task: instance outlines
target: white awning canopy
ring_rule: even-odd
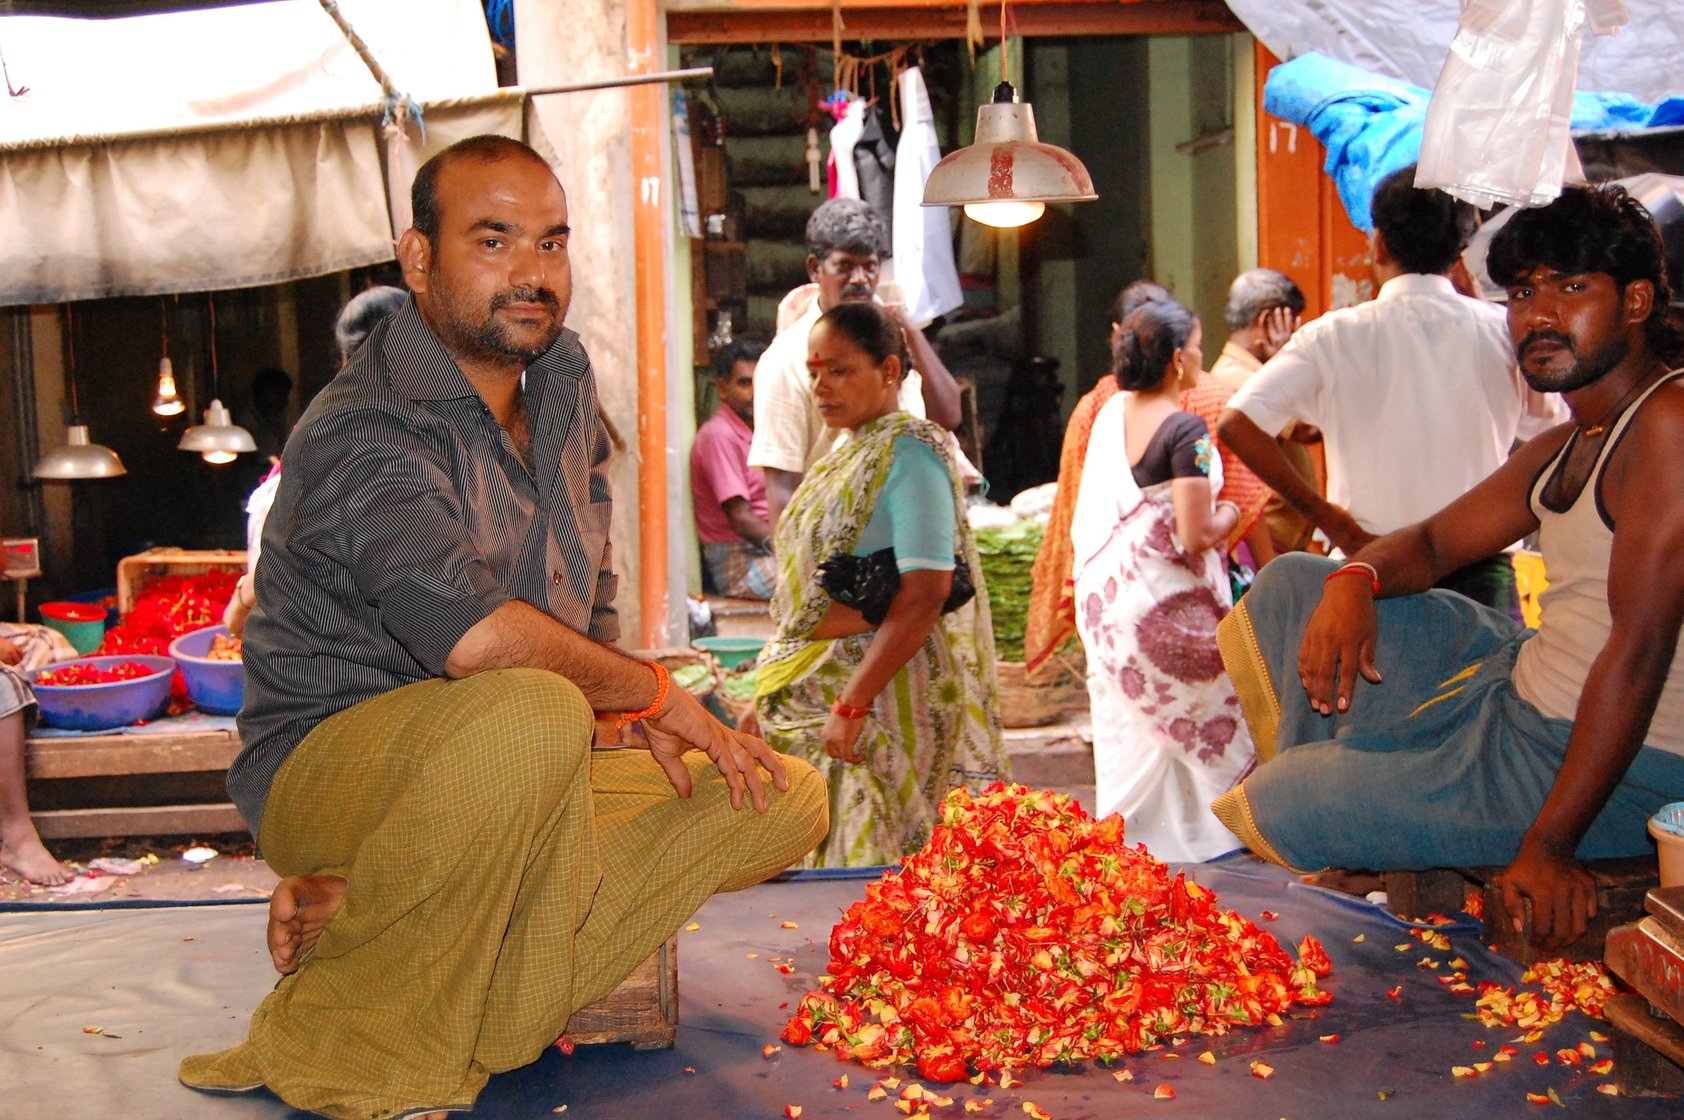
[[[264,3],[107,20],[22,16],[0,17],[0,40],[12,89],[28,90],[0,101],[0,305],[236,288],[328,273],[392,259],[393,217],[407,226],[407,190],[415,169],[431,152],[476,132],[523,135],[524,95],[498,90],[484,14],[475,0],[339,0],[339,8],[389,77],[393,90],[423,107],[420,121],[388,136],[380,124],[389,98],[318,0],[276,0]]]

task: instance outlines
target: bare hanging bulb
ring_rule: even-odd
[[[166,354],[160,359],[157,389],[152,409],[158,416],[171,416],[178,415],[184,411],[185,406],[178,393],[171,360]]]

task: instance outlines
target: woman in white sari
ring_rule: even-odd
[[[1078,629],[1086,650],[1093,722],[1098,812],[1123,814],[1130,842],[1145,842],[1151,853],[1167,861],[1205,860],[1235,847],[1234,837],[1210,812],[1209,803],[1248,772],[1256,755],[1217,648],[1214,629],[1233,604],[1220,547],[1240,516],[1236,506],[1212,500],[1221,485],[1221,464],[1203,420],[1178,408],[1178,393],[1193,384],[1201,367],[1201,326],[1188,308],[1172,301],[1145,304],[1123,320],[1114,345],[1113,368],[1122,391],[1108,401],[1095,419],[1071,530]]]

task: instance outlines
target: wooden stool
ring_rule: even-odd
[[[1384,875],[1390,911],[1401,916],[1418,918],[1430,913],[1452,914],[1465,908],[1467,892],[1481,894],[1483,907],[1483,940],[1497,952],[1524,965],[1540,960],[1562,958],[1576,962],[1601,960],[1607,933],[1615,927],[1641,918],[1646,891],[1658,885],[1658,866],[1654,856],[1642,856],[1584,862],[1584,867],[1597,883],[1597,914],[1581,938],[1558,950],[1529,945],[1530,928],[1516,934],[1508,920],[1499,883],[1495,882],[1503,867],[1438,868],[1412,872],[1391,872]]]
[[[575,1012],[568,1023],[565,1037],[580,1045],[626,1042],[635,1050],[655,1050],[673,1047],[675,1040],[678,1016],[677,943],[675,935],[639,966],[615,989],[597,1001]]]

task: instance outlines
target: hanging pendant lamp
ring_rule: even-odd
[[[962,205],[967,216],[983,224],[1003,228],[1019,227],[1040,218],[1047,204],[1097,200],[1087,168],[1070,151],[1038,141],[1032,106],[1020,101],[1006,74],[1006,4],[1001,0],[1001,82],[996,86],[990,103],[979,107],[973,143],[947,155],[933,168],[925,184],[923,206]]]
[[[162,354],[159,365],[158,383],[152,409],[158,416],[176,416],[186,408],[178,393],[169,352],[169,329],[167,305],[160,297],[162,328]]]
[[[66,369],[71,401],[71,423],[67,426],[66,441],[43,455],[33,466],[33,476],[40,480],[66,481],[117,477],[128,473],[118,455],[112,449],[92,442],[86,425],[82,423],[79,408],[73,312],[68,304],[64,306],[63,323],[66,351]]]
[[[213,399],[204,413],[204,423],[188,427],[177,446],[179,450],[200,453],[206,462],[219,465],[234,461],[238,454],[257,450],[255,440],[249,431],[233,423],[229,411],[219,399],[219,373],[216,343],[216,319],[213,295],[209,300],[210,347]]]

